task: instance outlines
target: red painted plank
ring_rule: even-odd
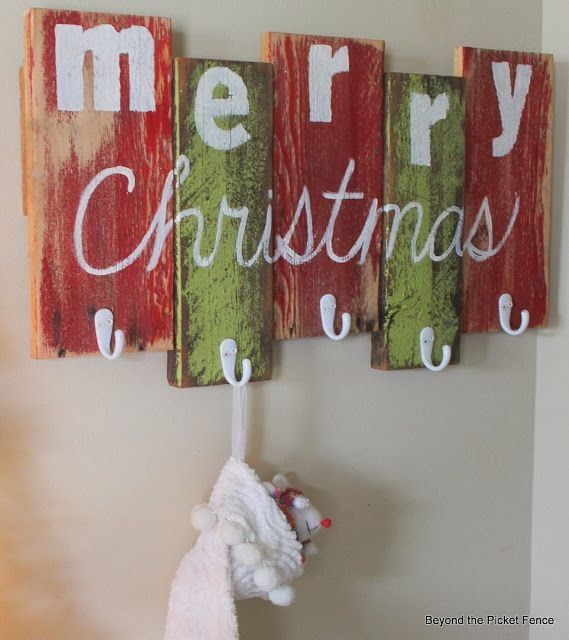
[[[519,326],[521,308],[530,311],[530,327],[545,326],[548,320],[548,297],[553,61],[552,55],[488,50],[463,47],[455,50],[455,73],[466,78],[466,158],[463,292],[462,331],[467,333],[499,330],[498,299],[502,293],[511,293],[514,303],[512,327]]]
[[[262,42],[262,60],[273,63],[275,76],[274,141],[274,223],[276,260],[274,269],[275,337],[280,339],[322,335],[319,302],[322,295],[330,292],[336,296],[338,312],[347,311],[352,315],[352,331],[370,331],[377,320],[380,265],[380,247],[381,225],[375,210],[382,205],[383,52],[385,43],[377,41],[272,33],[265,33]],[[299,213],[298,225],[294,226],[295,213]],[[364,231],[369,216],[370,223]]]
[[[167,349],[172,347],[172,242],[165,232],[156,244],[158,259],[154,268],[147,270],[158,233],[146,235],[162,201],[164,185],[172,168],[171,25],[168,19],[33,9],[27,13],[24,79],[25,120],[32,129],[25,133],[26,206],[30,225],[30,267],[32,310],[32,352],[35,357],[57,357],[98,352],[92,318],[99,307],[113,310],[116,326],[125,332],[128,350]],[[161,212],[168,221],[172,216],[167,197]],[[88,189],[98,175],[100,182],[87,200]],[[82,200],[87,204],[82,226],[79,213]]]

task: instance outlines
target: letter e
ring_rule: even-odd
[[[213,67],[206,71],[199,80],[196,92],[195,103],[195,121],[198,132],[206,144],[215,149],[225,151],[238,147],[248,141],[251,137],[241,123],[229,129],[224,129],[218,126],[214,118],[249,115],[249,105],[247,88],[242,78],[236,73],[226,67]],[[213,98],[214,89],[220,85],[226,87],[229,95],[225,98]]]

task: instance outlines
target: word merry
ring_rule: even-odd
[[[445,260],[453,251],[460,257],[466,252],[475,260],[481,262],[489,259],[502,249],[511,233],[519,213],[520,203],[517,195],[505,233],[494,246],[493,224],[488,197],[484,198],[473,224],[463,244],[464,211],[460,207],[450,206],[438,215],[421,250],[418,249],[418,239],[423,224],[424,210],[420,202],[410,202],[402,208],[395,204],[386,204],[380,207],[377,198],[373,198],[360,234],[349,251],[343,255],[337,255],[333,245],[334,229],[345,200],[364,200],[363,192],[348,191],[349,183],[355,170],[355,161],[350,159],[337,192],[322,192],[322,198],[333,201],[326,229],[315,247],[311,198],[308,188],[304,187],[291,224],[284,236],[275,233],[275,253],[270,253],[272,234],[272,192],[268,192],[269,200],[265,216],[265,227],[254,255],[247,258],[243,255],[243,245],[250,213],[248,207],[234,208],[230,207],[225,196],[221,199],[213,249],[208,255],[202,255],[202,244],[205,227],[204,214],[197,208],[189,208],[178,213],[173,221],[167,219],[168,205],[174,194],[174,181],[178,189],[190,176],[190,160],[182,154],[177,161],[176,170],[170,171],[166,179],[159,205],[148,229],[138,245],[127,257],[105,267],[95,267],[87,262],[83,248],[83,225],[89,204],[98,187],[111,176],[122,175],[127,179],[127,191],[132,194],[136,183],[133,170],[122,166],[108,168],[98,173],[82,194],[76,215],[73,240],[76,259],[81,269],[92,275],[104,276],[120,272],[139,259],[154,237],[153,249],[146,270],[151,271],[157,266],[166,241],[174,226],[191,217],[196,220],[196,235],[193,246],[193,260],[198,267],[209,267],[214,261],[221,243],[225,218],[239,220],[235,246],[236,261],[241,267],[251,268],[262,257],[270,264],[282,259],[295,266],[309,263],[324,250],[332,262],[345,263],[356,258],[359,265],[365,262],[380,216],[392,213],[393,218],[386,248],[387,260],[392,255],[401,223],[412,212],[416,212],[416,221],[409,254],[414,264],[428,257],[434,262]],[[435,251],[435,240],[442,223],[450,216],[456,216],[455,232],[449,245],[441,254]],[[306,247],[301,255],[291,245],[300,220],[303,213],[306,227]],[[474,239],[484,223],[488,243],[486,248],[475,246]]]
[[[149,30],[140,26],[134,26],[118,31],[112,25],[104,24],[85,30],[79,25],[57,24],[55,28],[55,60],[58,109],[65,111],[81,111],[84,107],[84,88],[83,67],[87,51],[93,51],[93,63],[94,110],[99,111],[120,111],[120,55],[125,55],[129,63],[130,110],[143,112],[155,110],[155,51],[154,40]],[[206,144],[218,150],[230,150],[248,142],[250,135],[240,122],[229,130],[218,126],[214,118],[233,116],[245,116],[249,114],[248,91],[241,77],[229,69],[221,66],[210,69],[200,78],[196,93],[196,112],[206,116],[203,120],[196,118],[197,129]],[[493,78],[502,125],[502,133],[492,140],[493,157],[506,156],[515,146],[532,75],[532,65],[518,64],[515,70],[513,89],[511,82],[511,70],[508,62],[492,62]],[[335,53],[329,45],[315,44],[310,46],[308,58],[310,122],[332,122],[332,86],[334,75],[350,72],[350,58],[348,46],[342,46]],[[410,130],[411,164],[430,167],[430,136],[432,127],[447,117],[449,107],[448,96],[443,93],[434,98],[422,93],[412,93],[410,105]],[[227,89],[228,97],[216,98],[213,93],[220,84]]]

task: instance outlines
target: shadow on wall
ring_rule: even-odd
[[[268,414],[267,397],[254,384],[248,400],[251,406],[247,461],[263,480],[269,480],[277,473],[284,473],[293,485],[302,490],[325,517],[333,518],[333,527],[314,538],[321,554],[308,559],[305,572],[295,583],[296,600],[291,607],[278,607],[257,598],[238,602],[237,607],[241,640],[290,640],[294,638],[329,638],[343,637],[347,640],[377,640],[377,628],[370,624],[370,604],[372,617],[380,614],[368,599],[369,585],[395,569],[387,565],[397,543],[399,525],[408,506],[391,486],[375,484],[359,473],[355,465],[346,466],[337,460],[326,460],[316,454],[320,447],[319,437],[312,427],[316,423],[326,398],[312,398],[303,411],[302,450],[310,460],[311,478],[330,478],[330,485],[312,486],[290,469],[279,468],[265,461]],[[274,377],[281,378],[282,352],[278,343],[274,355]],[[321,373],[315,367],[311,372],[315,380]],[[313,383],[308,374],[301,384]]]
[[[6,412],[3,417],[0,432],[0,619],[2,637],[11,640],[98,640],[109,637],[105,630],[92,624],[85,611],[80,611],[74,601],[72,572],[51,529],[50,519],[46,514],[46,505],[42,503],[43,488],[39,486],[38,466],[29,453],[46,444],[40,432],[27,427],[19,416]],[[69,517],[62,505],[59,515],[61,527],[65,527],[65,518]],[[49,508],[54,509],[52,498]]]
[[[564,159],[567,153],[567,132],[564,124],[567,120],[567,112],[569,97],[569,64],[565,62],[555,62],[555,81],[554,128],[556,138],[553,142],[554,146],[553,157],[553,185],[557,182],[563,185],[564,175]],[[550,329],[557,329],[560,325],[558,295],[560,285],[561,269],[561,254],[563,215],[562,205],[563,189],[553,188],[553,193],[551,221],[551,266],[550,299],[551,303],[550,310]]]
[[[292,484],[301,488],[325,517],[331,516],[334,523],[330,530],[322,532],[315,540],[320,550],[320,555],[308,559],[304,575],[294,583],[297,594],[295,603],[290,607],[281,608],[257,599],[238,602],[238,611],[241,640],[260,640],[269,636],[273,640],[290,640],[295,637],[310,638],[343,637],[347,639],[377,640],[377,630],[369,627],[369,614],[370,602],[366,600],[367,586],[389,571],[387,562],[396,538],[397,507],[391,488],[374,486],[351,469],[334,464],[319,464],[315,471],[316,477],[342,478],[341,487],[333,493],[309,486],[293,473],[286,473]],[[262,478],[269,478],[281,470],[260,463],[257,469]],[[333,617],[326,614],[330,611],[334,611]]]

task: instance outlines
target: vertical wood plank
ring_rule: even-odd
[[[269,379],[272,372],[272,268],[263,255],[270,250],[270,226],[266,230],[272,184],[272,67],[262,63],[214,61],[177,58],[175,62],[175,151],[178,158],[188,158],[189,173],[176,192],[175,263],[175,350],[169,353],[168,376],[170,384],[180,387],[208,385],[224,382],[218,346],[224,338],[234,338],[238,347],[238,377],[243,357],[251,360],[254,380]]]
[[[105,14],[33,9],[26,16],[23,94],[25,208],[29,216],[32,355],[41,358],[98,353],[93,318],[98,308],[112,309],[116,326],[125,332],[127,350],[166,349],[172,346],[173,275],[171,241],[162,230],[171,218],[171,204],[164,196],[164,187],[172,170],[171,95],[171,25],[168,19]],[[157,229],[156,212],[162,216]],[[79,214],[84,203],[83,224]]]
[[[461,261],[456,250],[459,245],[461,228],[460,221],[463,203],[464,157],[464,92],[462,79],[437,76],[397,74],[386,74],[386,95],[385,168],[384,191],[387,211],[384,216],[383,278],[381,291],[379,331],[374,331],[372,338],[372,367],[384,369],[414,368],[422,366],[419,336],[424,327],[431,326],[436,334],[432,360],[437,364],[444,344],[452,346],[453,363],[459,360],[461,269]]]
[[[274,148],[274,226],[277,258],[274,267],[274,337],[281,339],[323,335],[320,317],[319,302],[322,295],[332,293],[336,297],[338,311],[352,314],[352,332],[370,331],[377,318],[377,303],[380,273],[381,227],[376,209],[382,204],[382,136],[384,43],[380,41],[273,33],[265,33],[262,38],[261,57],[275,66]]]
[[[31,102],[28,85],[26,81],[26,75],[23,68],[20,68],[19,73],[20,105],[20,130],[21,148],[22,184],[22,194],[23,212],[26,216],[29,206],[29,194],[28,185],[29,181],[24,178],[30,174],[29,153],[29,141],[31,130],[31,122],[29,116],[29,107]]]
[[[514,303],[512,327],[519,326],[521,309],[528,309],[530,316],[530,327],[546,326],[548,319],[549,252],[552,136],[553,56],[545,54],[490,50],[461,47],[455,50],[455,74],[465,77],[467,99],[465,129],[466,135],[465,228],[464,237],[464,294],[461,331],[468,333],[500,330],[498,300],[502,293],[511,293]]]

